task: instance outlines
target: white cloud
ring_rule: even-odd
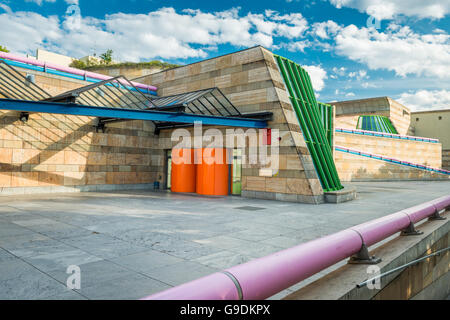
[[[324,89],[325,85],[325,80],[328,78],[326,70],[325,70],[320,66],[315,66],[311,65],[311,66],[304,65],[303,68],[307,71],[311,78],[312,84],[315,91],[321,91]]]
[[[24,0],[27,2],[31,2],[35,3],[40,6],[43,5],[41,4],[46,2],[53,3],[57,1],[55,0]]]
[[[397,25],[392,25],[387,28],[386,32],[379,32],[372,28],[357,28],[354,24],[341,29],[335,37],[335,48],[337,53],[350,59],[365,64],[372,70],[381,69],[394,71],[397,75],[402,76],[412,75],[446,78],[450,78],[450,36],[446,34],[434,34],[420,35],[414,32],[408,27],[401,27]]]
[[[356,80],[360,81],[364,79],[368,79],[369,77],[366,70],[360,70],[357,72],[350,72],[348,75],[349,78],[356,78]]]
[[[0,14],[0,24],[2,27],[2,31],[0,34],[0,43],[7,46],[12,51],[26,52],[30,53],[44,43],[55,43],[62,40],[59,20],[56,16],[44,17],[34,12],[17,12],[19,13],[5,14]]]
[[[330,37],[331,36],[336,34],[341,28],[337,23],[331,20],[329,20],[325,22],[314,23],[312,26],[312,34],[322,39],[329,39]]]
[[[437,109],[450,109],[450,90],[420,90],[413,93],[403,93],[397,100],[404,105],[414,111],[419,111]]]
[[[362,87],[366,89],[371,88],[377,88],[379,87],[375,84],[367,82],[365,82],[361,84]]]
[[[332,71],[337,75],[340,76],[345,76],[347,68],[343,67],[337,68],[338,67],[333,67]]]
[[[45,17],[35,13],[21,12],[0,14],[0,24],[2,28],[0,35],[0,42],[11,50],[23,53],[30,53],[40,46],[76,57],[81,57],[91,53],[94,46],[101,52],[111,48],[115,54],[115,59],[131,61],[136,61],[154,58],[173,59],[180,59],[198,57],[206,57],[209,49],[221,44],[229,44],[240,47],[262,45],[271,48],[279,37],[287,38],[294,43],[303,36],[308,27],[306,19],[298,12],[284,15],[269,10],[262,14],[257,15],[252,13],[242,16],[236,8],[220,12],[206,13],[199,10],[187,9],[178,13],[172,8],[162,8],[147,14],[129,14],[119,13],[108,15],[103,19],[83,17],[78,29],[71,27],[67,21],[61,21],[56,17]],[[76,3],[76,0],[66,0],[71,3]]]
[[[57,1],[55,0],[25,0],[26,2],[30,2],[35,3],[40,6],[44,3],[48,2],[49,3],[54,3]],[[77,5],[79,4],[79,0],[63,0],[68,4],[73,4]]]
[[[450,1],[446,0],[369,0],[329,0],[332,4],[338,8],[346,7],[358,9],[360,12],[364,12],[379,19],[391,19],[397,15],[401,15],[412,16],[422,18],[440,19],[446,16],[450,11]]]

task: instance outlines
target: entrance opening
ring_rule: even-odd
[[[241,195],[242,191],[242,150],[240,149],[234,149],[233,152],[232,176],[232,195]]]
[[[172,185],[171,186],[172,172],[172,150],[166,150],[165,153],[165,159],[166,159],[165,163],[166,169],[165,167],[166,177],[166,189],[169,190],[171,189]]]

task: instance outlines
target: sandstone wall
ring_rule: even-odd
[[[165,96],[214,87],[218,87],[237,108],[243,113],[265,111],[270,111],[274,113],[274,119],[269,124],[270,129],[280,129],[280,172],[274,172],[272,176],[267,176],[260,166],[243,166],[243,196],[247,197],[316,203],[323,201],[323,191],[298,123],[276,63],[272,53],[261,47],[256,47],[235,53],[147,76],[139,80],[144,83],[156,85],[159,89],[158,95]],[[171,130],[161,133],[165,139],[159,139],[159,149],[171,149],[174,142],[170,142]]]
[[[152,149],[154,144],[153,127],[150,122],[134,121],[109,125],[105,133],[97,133],[93,125],[94,118],[88,117],[47,114],[31,114],[28,122],[24,123],[19,120],[19,113],[5,110],[0,110],[0,194],[38,192],[47,192],[61,186],[60,191],[78,188],[90,189],[94,186],[131,185],[152,183],[158,178],[155,166],[161,165],[158,158],[153,157]],[[89,84],[83,81],[26,70],[19,70],[24,74],[35,74],[36,84],[54,95]]]
[[[442,145],[438,143],[432,143],[366,136],[342,133],[336,133],[335,138],[336,145],[370,153],[389,157],[414,163],[426,165],[437,168],[441,168],[442,164]],[[404,166],[392,164],[383,161],[371,159],[366,157],[354,155],[337,151],[335,155],[336,164],[341,180],[345,182],[363,180],[405,180],[434,179],[447,178],[446,176]]]

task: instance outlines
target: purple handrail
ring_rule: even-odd
[[[67,67],[56,64],[50,63],[18,56],[10,53],[0,52],[0,58],[11,60],[24,63],[41,67],[53,69],[59,71],[77,75],[91,78],[99,80],[108,80],[113,78],[102,74],[101,74],[80,70],[75,68]],[[131,84],[138,88],[147,90],[152,91],[157,91],[157,87],[130,81]],[[123,85],[130,85],[124,82]]]
[[[450,207],[450,195],[437,199],[351,228],[325,237],[305,243],[300,245],[226,270],[147,297],[141,300],[259,300],[266,299],[343,260],[356,254],[365,246],[370,246],[383,240],[405,229],[409,226],[431,216],[435,213]]]
[[[361,134],[371,136],[381,136],[387,138],[405,139],[422,142],[426,142],[439,143],[440,141],[441,140],[437,139],[422,137],[395,134],[387,133],[372,131],[356,129],[352,129],[336,128],[336,132],[342,133],[346,133]]]
[[[377,160],[378,158],[382,160],[382,161],[386,161],[396,163],[398,164],[416,168],[423,169],[439,173],[450,175],[450,171],[448,170],[433,167],[420,164],[413,163],[389,157],[384,156],[382,155],[369,153],[354,149],[336,145],[335,147],[337,151],[351,153],[375,159]]]

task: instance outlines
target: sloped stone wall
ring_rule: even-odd
[[[262,175],[261,166],[249,165],[243,167],[243,196],[251,198],[277,199],[287,201],[314,203],[324,202],[323,191],[313,165],[312,159],[302,135],[297,118],[291,105],[281,76],[272,53],[261,47],[256,47],[220,57],[161,72],[137,79],[141,82],[159,87],[158,95],[165,96],[188,92],[207,88],[218,87],[237,108],[243,113],[266,111],[271,111],[274,115],[273,121],[269,122],[269,128],[280,130],[280,170],[271,176]],[[175,144],[170,141],[171,131],[167,130],[161,133],[159,144],[159,149],[171,149]]]

